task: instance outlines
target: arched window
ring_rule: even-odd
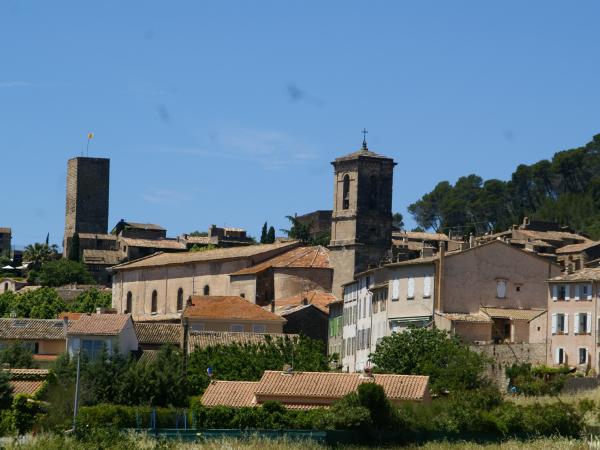
[[[177,311],[179,311],[183,310],[183,289],[181,288],[179,288],[177,294]]]
[[[343,203],[342,208],[345,209],[349,209],[350,201],[350,192],[349,194],[350,186],[350,178],[348,174],[346,174],[343,179]]]
[[[203,295],[207,296],[210,295],[210,289],[209,285],[205,285],[203,289]]]
[[[378,188],[377,177],[373,175],[370,177],[369,190],[369,209],[376,209],[377,205],[378,197]]]
[[[157,311],[157,302],[158,304],[157,297],[157,292],[155,289],[152,293],[151,304],[151,311],[152,313],[156,313]]]
[[[131,291],[128,291],[126,301],[126,306],[125,313],[132,313],[132,295]]]

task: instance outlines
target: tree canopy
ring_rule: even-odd
[[[45,262],[38,273],[38,278],[41,285],[57,287],[72,283],[85,284],[95,284],[95,281],[83,263],[67,259],[61,259],[53,261]]]
[[[69,306],[70,311],[85,313],[92,313],[96,312],[97,308],[111,308],[112,296],[110,292],[104,292],[95,287],[94,287],[78,295]]]
[[[383,337],[377,345],[375,353],[370,356],[378,371],[386,373],[421,375],[429,375],[431,388],[433,392],[456,391],[467,390],[477,388],[486,383],[483,374],[485,369],[486,361],[484,357],[473,351],[455,335],[451,335],[446,331],[434,328],[419,328],[415,327],[401,333],[395,333],[390,336]]]
[[[588,234],[594,238],[600,238],[600,135],[596,135],[591,142],[582,147],[555,153],[551,160],[542,160],[530,165],[520,164],[508,181],[493,179],[485,180],[474,174],[461,177],[453,185],[447,181],[440,181],[433,190],[407,208],[418,224],[425,229],[447,232],[452,231],[463,235],[508,229],[513,223],[520,223],[525,216],[539,220],[553,221]]]

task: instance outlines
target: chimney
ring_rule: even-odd
[[[102,313],[102,309],[101,307],[97,307],[96,310],[96,314],[100,314]]]
[[[302,303],[302,305],[308,305],[309,303],[307,298],[303,298]]]
[[[272,307],[270,308],[272,313],[276,312],[275,311],[275,300],[272,300],[270,306]]]

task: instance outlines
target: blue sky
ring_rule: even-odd
[[[586,144],[600,129],[600,64],[597,25],[600,2],[516,1],[368,1],[106,1],[100,2],[3,0],[0,4],[0,160],[3,188],[0,225],[13,227],[13,244],[22,245],[43,240],[48,231],[53,242],[61,243],[64,224],[66,160],[81,153],[89,130],[95,133],[89,156],[111,157],[110,226],[122,219],[163,224],[172,236],[195,229],[206,230],[210,224],[244,227],[255,236],[266,219],[278,229],[287,226],[284,215],[331,208],[333,183],[330,160],[360,148],[362,127],[368,128],[369,149],[396,158],[393,209],[407,215],[406,207],[440,182],[474,172],[486,178],[508,178],[518,163],[531,163],[560,150]]]

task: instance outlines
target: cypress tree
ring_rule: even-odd
[[[273,226],[271,226],[268,231],[267,236],[267,243],[274,243],[275,241],[275,230]]]
[[[71,245],[69,249],[68,258],[70,260],[75,261],[79,261],[79,252],[80,246],[79,237],[78,233],[74,233],[74,234],[71,240]]]
[[[267,243],[268,236],[267,233],[267,222],[265,222],[262,228],[260,240],[261,245],[262,244]]]

